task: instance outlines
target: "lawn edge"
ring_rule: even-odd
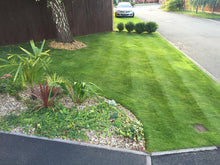
[[[220,80],[216,80],[218,79],[211,73],[202,66],[197,62],[181,50],[173,43],[169,40],[163,35],[159,32],[157,31],[158,34],[162,37],[170,44],[173,46],[179,51],[186,57],[190,60],[196,65],[204,72],[216,82],[219,84],[220,84]]]
[[[186,13],[182,13],[177,11],[166,11],[164,12],[169,12],[183,15],[192,17],[196,18],[200,18],[208,20],[211,19],[219,19],[217,18],[207,18],[196,15],[191,15]],[[216,22],[218,22],[217,20]],[[164,11],[164,10],[163,9],[163,11]]]

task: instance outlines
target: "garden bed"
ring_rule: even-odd
[[[143,126],[130,111],[118,104],[113,101],[104,98],[96,97],[89,99],[85,100],[82,104],[78,105],[72,102],[72,101],[68,96],[62,97],[59,101],[63,104],[65,108],[61,108],[61,110],[57,111],[59,108],[54,109],[54,110],[58,112],[53,112],[53,109],[47,109],[42,109],[38,111],[33,111],[28,108],[27,104],[24,103],[24,101],[18,101],[13,97],[8,94],[0,94],[0,114],[1,120],[0,125],[0,129],[6,131],[25,134],[32,135],[43,136],[51,138],[56,138],[70,140],[74,140],[94,144],[103,145],[125,149],[138,150],[142,151],[145,150],[145,142],[142,133],[139,140],[135,140],[126,136],[122,136],[119,130],[115,124],[110,124],[111,122],[113,123],[117,116],[114,117],[114,114],[109,118],[110,122],[106,120],[107,116],[112,114],[105,113],[108,108],[108,110],[115,109],[111,112],[118,112],[118,117],[123,118],[123,124],[119,120],[118,124],[122,124],[129,126],[131,122],[136,124],[136,126]],[[30,94],[26,90],[20,94],[23,99],[28,99]],[[68,129],[70,123],[73,125],[80,125],[73,128]],[[55,116],[59,118],[56,123],[53,119]],[[96,121],[89,123],[91,122],[93,114]],[[76,116],[77,113],[73,113],[73,111],[84,114]],[[96,124],[96,122],[100,122],[105,121],[100,125]],[[94,111],[102,111],[100,114]],[[143,128],[137,128],[140,130],[143,132]],[[52,126],[57,124],[57,128]],[[59,121],[60,120],[66,121],[65,122]],[[84,123],[88,120],[87,124]],[[74,122],[70,122],[71,119]],[[76,134],[75,131],[79,131]],[[75,118],[73,117],[75,114]],[[134,124],[131,126],[135,126]],[[98,128],[94,128],[97,126]]]

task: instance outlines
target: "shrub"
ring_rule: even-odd
[[[15,54],[9,55],[8,60],[2,59],[0,59],[0,61],[2,61],[6,63],[5,65],[1,65],[0,68],[10,68],[12,69],[12,73],[14,73],[14,81],[15,81],[19,78],[20,82],[21,80],[24,87],[25,83],[32,84],[32,82],[34,82],[38,81],[41,76],[45,75],[47,70],[48,70],[48,67],[47,67],[50,62],[50,58],[48,52],[50,51],[48,50],[43,52],[43,49],[45,42],[44,40],[42,44],[40,49],[35,46],[33,39],[32,41],[31,39],[30,43],[33,53],[31,53],[25,49],[21,47],[19,48],[26,54]]]
[[[119,31],[120,32],[124,30],[124,25],[121,21],[120,23],[118,23],[117,27]]]
[[[10,83],[9,82],[12,76],[9,74],[3,74],[5,75],[1,77],[0,80],[0,93],[5,93],[8,91],[6,90],[7,88]]]
[[[145,25],[145,30],[149,33],[155,32],[158,28],[158,24],[155,23],[155,22],[149,21],[151,22],[147,22]]]
[[[129,22],[125,24],[125,26],[128,32],[130,32],[134,30],[135,28],[135,24],[133,22]]]
[[[165,5],[166,6],[165,9],[167,11],[171,11],[180,10],[183,6],[183,0],[172,0],[168,1]]]
[[[135,2],[131,2],[131,5],[134,6],[135,6]]]
[[[145,23],[143,22],[141,23],[137,23],[135,26],[135,31],[139,34],[143,33],[145,30]]]
[[[10,74],[3,74],[5,75],[1,77],[0,82],[0,93],[8,93],[13,96],[16,96],[18,98],[20,97],[18,93],[18,92],[23,90],[22,83],[20,81],[14,82],[13,81],[12,75]]]

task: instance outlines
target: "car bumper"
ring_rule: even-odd
[[[130,17],[134,16],[134,13],[115,13],[115,16],[118,17]]]

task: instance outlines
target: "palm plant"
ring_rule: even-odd
[[[39,48],[36,47],[34,41],[32,40],[31,39],[30,43],[33,53],[32,53],[21,47],[19,48],[26,54],[9,54],[8,59],[9,60],[1,59],[0,57],[0,60],[6,63],[5,65],[1,65],[0,68],[11,68],[12,72],[15,76],[14,75],[14,80],[15,82],[18,78],[22,81],[23,87],[26,83],[31,84],[34,82],[38,81],[40,77],[44,75],[48,70],[48,65],[50,62],[51,61],[48,53],[49,51],[50,50],[44,51],[43,50],[44,45],[45,43],[45,39],[42,43],[41,47]]]

